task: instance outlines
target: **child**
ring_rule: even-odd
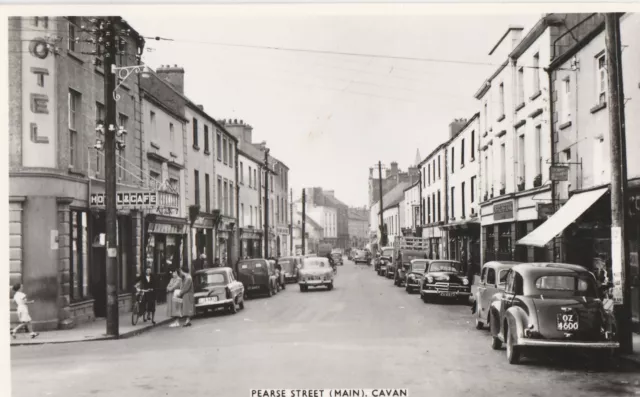
[[[39,335],[38,333],[34,332],[31,323],[31,319],[28,308],[27,304],[35,303],[33,300],[28,301],[26,295],[23,291],[22,284],[19,283],[13,286],[13,290],[15,291],[14,298],[13,298],[17,305],[17,310],[18,316],[20,323],[12,332],[12,336],[15,340],[17,332],[22,328],[25,327],[29,330],[32,339]]]

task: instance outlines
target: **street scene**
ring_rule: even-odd
[[[232,6],[124,7],[122,15],[38,16],[36,7],[8,18],[8,278],[9,310],[8,359],[11,396],[105,395],[114,396],[203,395],[268,397],[409,396],[638,396],[640,389],[640,160],[633,151],[640,146],[640,13],[528,12],[474,15],[453,6],[444,16],[422,7],[394,8],[292,7]]]

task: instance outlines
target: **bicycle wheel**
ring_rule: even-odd
[[[135,301],[132,308],[132,319],[131,317],[132,325],[135,326],[137,324],[139,315],[139,303],[136,301]]]

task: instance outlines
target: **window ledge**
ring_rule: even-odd
[[[564,123],[558,126],[560,127],[557,127],[561,130],[563,130],[571,126],[572,124],[572,122],[570,121],[568,121]]]
[[[199,151],[200,149],[200,147],[196,145],[194,145],[192,146],[194,150]]]
[[[488,131],[485,131],[482,136],[482,137],[486,137],[488,135]]]
[[[154,148],[158,150],[160,149],[160,148],[159,144],[155,143],[154,141],[150,141],[150,145]]]
[[[498,116],[497,122],[499,122],[503,121],[506,117],[505,113],[504,115],[503,113],[499,118]]]
[[[465,164],[461,164],[460,169],[463,169],[465,166]]]
[[[85,177],[87,175],[82,171],[72,167],[70,167],[68,173],[69,171],[69,174],[77,176]]]
[[[212,153],[210,151],[205,149],[204,152],[205,155],[209,155]]]
[[[80,54],[72,50],[67,50],[67,56],[73,59],[77,62],[81,64],[84,64],[85,62],[80,56]]]
[[[516,108],[515,107],[516,112],[524,108],[525,106],[525,102],[520,103]]]
[[[529,99],[531,100],[529,101],[532,101],[536,99],[540,96],[541,96],[542,92],[543,91],[539,90],[537,92],[532,95]]]
[[[607,107],[607,103],[606,102],[602,102],[602,103],[596,105],[590,109],[590,111],[593,115],[594,114]]]
[[[471,157],[470,162],[474,162],[475,161],[475,157]]]

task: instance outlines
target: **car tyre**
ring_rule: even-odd
[[[232,314],[236,314],[238,311],[235,299],[230,306],[229,308],[229,312]]]
[[[328,289],[330,292],[333,288],[333,283],[332,283],[328,285]]]
[[[405,286],[405,290],[408,294],[412,294],[410,293],[412,292],[410,287],[407,285]]]
[[[475,320],[475,328],[478,330],[482,330],[484,327],[484,323],[477,318]]]
[[[502,342],[500,340],[497,336],[492,336],[491,347],[494,350],[500,350],[502,346]]]
[[[515,341],[515,337],[512,333],[511,327],[507,329],[506,345],[506,349],[507,357],[509,364],[515,365],[519,363],[521,355],[521,350],[519,346],[515,346],[514,339]]]
[[[299,285],[300,291],[300,292],[304,292],[305,290],[304,286],[303,285]]]
[[[274,294],[272,287],[270,286],[269,288],[268,297],[272,297]]]
[[[239,304],[239,308],[240,310],[244,310],[245,306],[244,305],[244,299],[242,299]]]

